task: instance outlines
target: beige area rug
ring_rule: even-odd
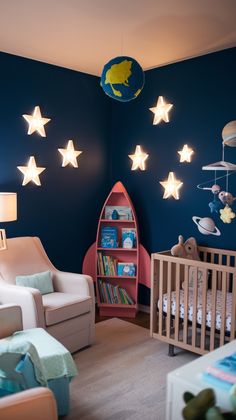
[[[165,416],[166,376],[168,372],[192,360],[198,356],[188,352],[180,351],[178,355],[172,358],[167,355],[168,345],[149,337],[149,330],[119,319],[113,318],[96,324],[96,341],[94,345],[73,355],[80,374],[71,382],[71,411],[65,420],[163,420]]]

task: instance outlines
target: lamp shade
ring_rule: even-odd
[[[17,220],[17,195],[16,193],[8,192],[1,192],[0,195],[0,222],[4,222],[13,221]]]

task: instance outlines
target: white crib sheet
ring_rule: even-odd
[[[231,324],[232,302],[232,293],[227,293],[226,304],[226,323],[225,327],[226,331],[231,332]],[[220,330],[221,328],[221,318],[222,296],[222,292],[217,290],[216,305],[216,316],[215,329]],[[211,317],[212,295],[212,291],[208,289],[207,294],[207,300],[206,323],[206,327],[211,327]],[[197,323],[202,325],[202,296],[201,291],[198,291],[197,308]],[[193,316],[193,290],[190,289],[188,299],[188,320],[192,322]],[[180,309],[179,307],[180,314],[180,318],[184,319],[184,290],[181,289],[180,292]],[[176,293],[174,290],[171,294],[171,315],[175,316],[176,310]],[[164,294],[163,299],[163,312],[167,313],[167,294]]]

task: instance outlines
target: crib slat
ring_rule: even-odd
[[[157,324],[158,326],[157,320],[158,316],[157,311],[157,301],[158,293],[157,280],[159,276],[158,276],[157,272],[158,260],[156,259],[154,254],[152,254],[151,257],[151,305],[150,312],[151,310],[150,317],[150,335],[152,336],[155,331],[156,334],[157,330]]]
[[[233,340],[236,336],[236,273],[233,274],[232,289],[232,304],[231,321],[231,329],[230,340]]]
[[[175,340],[179,340],[179,325],[180,319],[179,315],[180,297],[180,264],[178,263],[174,264],[176,265],[176,304],[175,323]]]
[[[164,273],[163,264],[164,266],[163,260],[160,260],[159,265],[159,273],[160,271],[159,280],[159,313],[158,326],[159,334],[162,335],[163,327],[163,285]]]
[[[216,274],[216,270],[212,270],[212,293],[211,312],[211,321],[210,340],[210,351],[214,350],[215,346],[215,332],[216,314],[216,289],[217,283]]]
[[[222,274],[222,298],[221,317],[221,322],[220,341],[220,346],[224,345],[225,339],[225,330],[226,312],[226,296],[227,298],[226,291],[226,286],[227,288],[226,279],[226,274],[228,274],[224,271]]]
[[[207,294],[207,271],[208,270],[204,269],[203,274],[202,294],[202,314],[201,333],[201,349],[202,351],[205,350],[206,323],[206,312],[207,298],[206,300]]]
[[[184,308],[184,318],[183,337],[183,341],[186,345],[187,343],[188,323],[188,301],[189,297],[188,282],[188,275],[189,269],[188,265],[185,265],[184,268]]]
[[[195,347],[196,347],[196,334],[197,328],[196,330],[197,324],[197,300],[198,282],[197,280],[198,276],[198,268],[196,267],[195,271],[194,269],[193,282],[193,310],[192,329],[192,346]]]
[[[230,273],[227,273],[227,292],[231,291],[230,290]],[[229,268],[230,264],[230,255],[227,255],[226,260],[226,264]]]
[[[171,271],[172,267],[171,262],[168,261],[167,266],[167,318],[166,320],[167,324],[166,333],[168,338],[170,337],[171,311]]]

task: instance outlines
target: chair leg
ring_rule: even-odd
[[[168,356],[170,357],[174,357],[175,355],[174,349],[174,345],[170,344],[169,343]]]

